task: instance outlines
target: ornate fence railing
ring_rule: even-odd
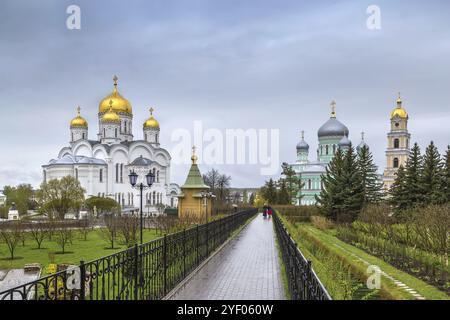
[[[0,300],[152,300],[161,299],[227,239],[237,229],[256,213],[257,209],[251,209],[233,214],[220,219],[159,238],[144,244],[135,246],[117,253],[89,262],[80,262],[79,266],[71,267],[63,271],[43,277],[35,281],[0,292]]]
[[[307,260],[299,249],[296,243],[290,235],[278,216],[278,213],[274,212],[274,220],[275,228],[284,264],[286,269],[289,291],[293,300],[331,300],[331,297],[317,276],[312,267],[311,261]]]

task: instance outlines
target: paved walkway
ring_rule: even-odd
[[[233,239],[219,252],[206,263],[172,298],[182,300],[280,300],[285,298],[275,237],[272,220],[265,220],[260,214],[252,221]]]

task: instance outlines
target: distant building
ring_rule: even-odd
[[[0,206],[5,206],[6,204],[7,197],[4,195],[2,191],[0,191]]]
[[[333,100],[331,104],[331,113],[330,117],[319,129],[317,133],[319,143],[316,152],[316,161],[309,161],[309,146],[304,137],[304,133],[302,130],[301,140],[297,145],[297,161],[291,166],[297,174],[303,183],[303,187],[299,192],[296,202],[297,205],[312,205],[316,204],[316,196],[319,196],[323,187],[322,180],[322,175],[326,173],[326,168],[333,158],[339,148],[345,151],[351,146],[351,142],[348,137],[349,135],[349,129],[336,118],[336,104]],[[357,147],[358,151],[365,144],[363,136],[361,142]]]

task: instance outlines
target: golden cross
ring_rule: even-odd
[[[195,145],[192,147],[192,155],[195,155],[196,148]]]
[[[81,107],[79,106],[78,105],[77,110],[78,115],[80,115]]]
[[[152,107],[151,106],[149,110],[151,115],[153,115],[154,108]]]
[[[332,117],[336,117],[336,110],[335,112],[336,108],[336,103],[334,99],[331,103],[331,108],[332,110],[331,115]]]
[[[301,137],[303,141],[304,139],[304,132],[302,129],[301,133]]]
[[[118,78],[115,74],[113,78],[114,84],[116,87],[117,85]]]

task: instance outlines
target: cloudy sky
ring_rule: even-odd
[[[317,147],[317,129],[329,118],[329,102],[336,99],[338,118],[350,128],[350,140],[358,143],[363,130],[381,172],[385,165],[386,134],[389,128],[389,113],[394,106],[398,91],[402,92],[405,108],[409,111],[412,140],[424,146],[433,139],[442,152],[450,141],[450,25],[448,1],[384,1],[216,0],[44,1],[1,0],[0,12],[0,186],[26,182],[38,186],[41,179],[41,165],[47,163],[70,140],[68,123],[75,113],[76,105],[82,105],[83,114],[90,124],[90,138],[95,139],[98,102],[112,90],[112,75],[119,75],[119,90],[133,105],[135,138],[142,138],[142,123],[148,116],[148,106],[155,106],[157,118],[161,125],[161,142],[169,151],[175,145],[170,136],[174,130],[182,128],[192,131],[194,120],[202,120],[204,128],[232,129],[237,128],[280,129],[280,161],[295,162],[295,147],[302,129],[312,150],[311,160]],[[232,176],[234,186],[258,186],[269,177],[262,176],[258,165],[222,165],[219,170]],[[67,30],[66,25],[66,9],[71,3],[81,7],[81,30]],[[381,10],[381,30],[369,30],[366,25],[368,5],[377,4]],[[188,169],[187,165],[172,165],[172,181],[183,183]],[[206,171],[210,166],[204,165],[201,170]]]

